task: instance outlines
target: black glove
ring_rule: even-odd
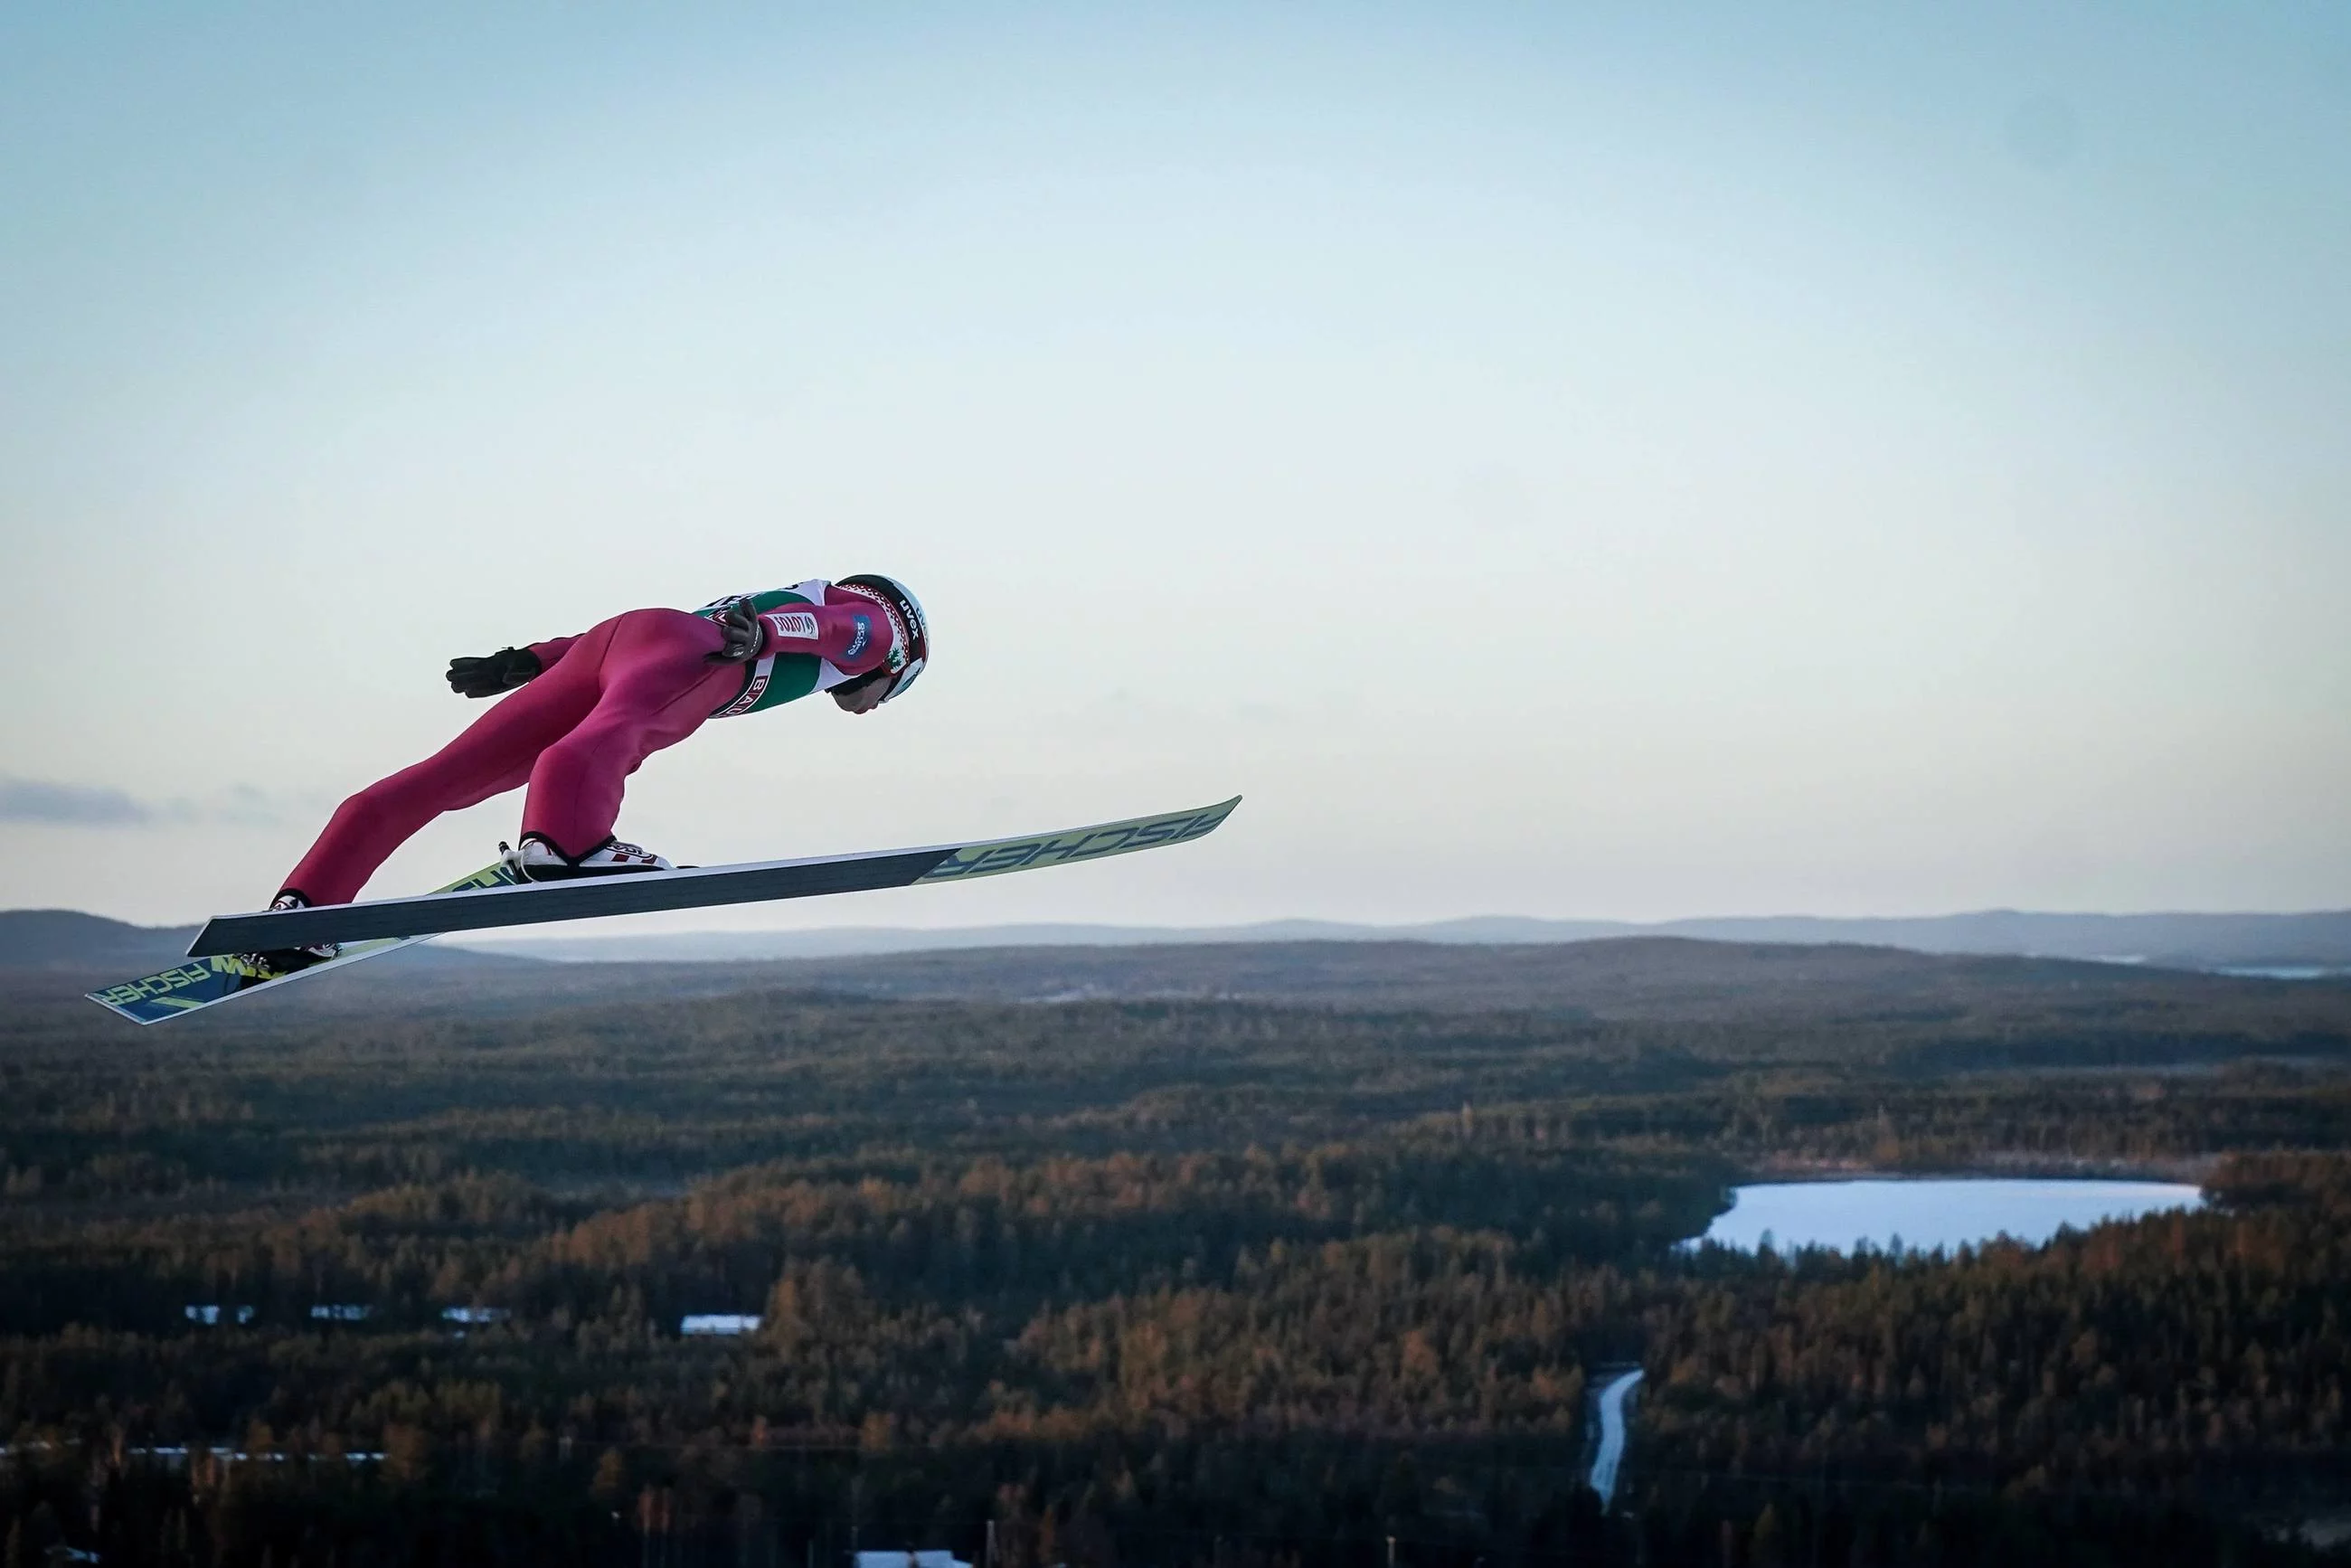
[[[756,658],[764,643],[766,630],[748,598],[739,598],[733,601],[715,621],[725,639],[721,648],[708,655],[709,662],[720,664],[742,664]]]
[[[472,698],[489,697],[517,687],[542,673],[543,666],[538,656],[528,650],[508,647],[485,658],[461,657],[452,660],[446,675],[453,692]]]

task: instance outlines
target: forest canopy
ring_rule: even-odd
[[[885,998],[682,977],[565,973],[539,997],[507,967],[441,974],[414,1009],[386,1008],[397,979],[137,1032],[77,1002],[57,975],[0,975],[0,1511],[12,1563],[68,1544],[120,1562],[641,1561],[808,1561],[862,1542],[996,1550],[999,1568],[1274,1561],[1361,1565],[1393,1535],[1411,1561],[2068,1562],[2189,1541],[2243,1562],[2308,1554],[2294,1532],[2346,1497],[2342,1302],[2351,1299],[2351,990],[2058,965],[1733,948],[1710,970],[1700,943],[1552,962],[1551,989],[1499,1006],[1478,988],[1494,959],[1415,960],[1420,1006],[1338,1006],[1324,998]],[[1948,1258],[1689,1249],[1743,1176],[1862,1170],[2164,1174],[2202,1181],[2214,1207]],[[1646,1371],[1615,1512],[1583,1487],[1596,1384],[1629,1365]],[[683,1333],[690,1313],[758,1320],[743,1334]]]

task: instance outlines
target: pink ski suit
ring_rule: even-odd
[[[767,632],[762,656],[752,665],[710,662],[724,638],[712,615],[726,600],[700,612],[645,608],[613,616],[579,635],[530,644],[543,673],[506,695],[439,752],[347,798],[284,885],[314,905],[350,902],[392,852],[434,817],[528,784],[521,826],[571,857],[589,853],[612,834],[628,777],[653,753],[684,739],[712,716],[758,710],[859,676],[884,664],[896,633],[872,600],[820,580],[752,597]]]

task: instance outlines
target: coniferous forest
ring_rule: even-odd
[[[96,1557],[116,1564],[697,1563],[838,1567],[854,1547],[940,1547],[1005,1568],[1472,1568],[1562,1563],[1740,1565],[2319,1562],[2351,1527],[2351,988],[2030,961],[1627,941],[1523,954],[1239,949],[1136,957],[1135,985],[1054,988],[1050,958],[969,956],[919,995],[793,968],[398,962],[142,1032],[78,1000],[92,974],[0,969],[0,1567]],[[1689,1248],[1746,1176],[1863,1173],[2152,1174],[2203,1184],[2209,1207],[1955,1256]],[[1614,1504],[1588,1490],[1594,1388],[1631,1365],[1645,1370]],[[713,1314],[759,1321],[739,1334],[683,1332]]]

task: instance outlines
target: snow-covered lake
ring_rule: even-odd
[[[1736,1187],[1734,1207],[1716,1218],[1702,1239],[1751,1251],[1768,1238],[1777,1250],[1813,1245],[1851,1251],[1859,1240],[1882,1250],[1898,1242],[1905,1250],[1949,1250],[2004,1236],[2038,1246],[2064,1228],[2085,1228],[2103,1220],[2200,1207],[2204,1201],[2198,1186],[2179,1184],[2104,1180],[1954,1178],[1909,1180],[1887,1179],[1760,1184]]]

